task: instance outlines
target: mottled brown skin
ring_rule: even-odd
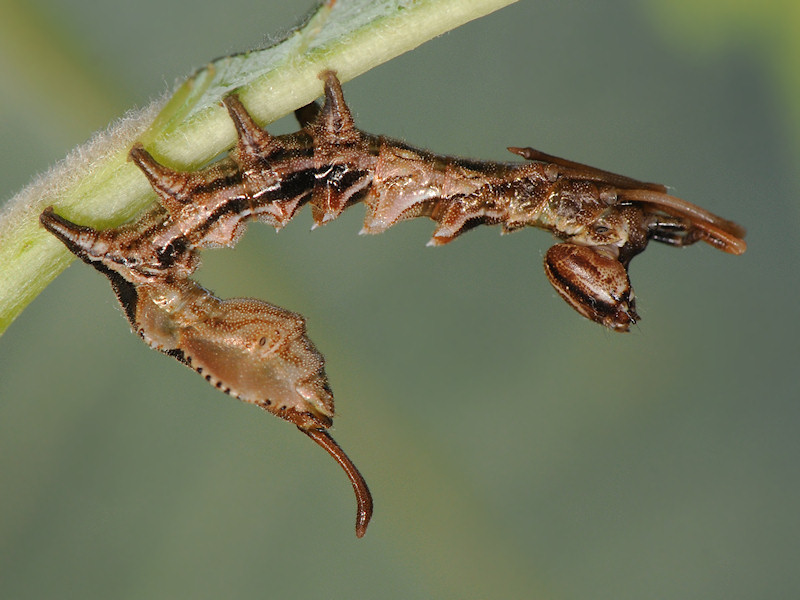
[[[508,148],[527,163],[476,161],[440,155],[357,130],[334,72],[323,72],[325,104],[311,104],[295,112],[302,129],[296,133],[273,137],[258,126],[234,94],[223,100],[238,134],[238,143],[227,158],[196,172],[175,171],[160,164],[138,143],[128,155],[149,180],[161,203],[128,225],[102,231],[76,225],[46,209],[40,222],[75,254],[108,277],[133,329],[151,346],[193,368],[215,387],[291,422],[333,456],[351,479],[358,503],[356,533],[361,538],[372,514],[372,500],[363,477],[327,432],[334,414],[333,398],[324,369],[324,359],[307,336],[302,316],[254,299],[219,299],[189,278],[199,265],[199,249],[234,245],[252,218],[283,228],[306,203],[310,204],[315,227],[335,219],[347,208],[362,201],[366,207],[363,233],[378,233],[407,218],[428,217],[437,224],[429,244],[444,245],[478,224],[500,225],[505,233],[532,226],[548,230],[561,240],[546,253],[545,274],[561,296],[582,315],[613,330],[625,332],[638,319],[627,270],[630,260],[653,240],[681,247],[701,240],[734,255],[745,251],[743,228],[666,193],[666,188],[545,154],[530,148]]]
[[[635,309],[635,301],[626,269],[622,265],[616,258],[589,247],[570,244],[556,244],[548,250],[545,260],[545,272],[557,291],[567,303],[584,316],[615,331],[627,331],[630,325],[639,319]]]

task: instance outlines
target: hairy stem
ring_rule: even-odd
[[[121,224],[156,200],[146,180],[125,157],[133,141],[142,141],[159,161],[183,169],[198,167],[234,144],[236,133],[220,102],[223,96],[236,89],[252,114],[260,123],[269,123],[316,98],[323,88],[317,73],[333,68],[344,82],[440,34],[511,3],[516,0],[328,0],[313,13],[306,23],[274,46],[216,60],[189,77],[168,99],[158,100],[140,112],[128,116],[78,149],[11,198],[0,217],[0,334],[38,293],[68,265],[73,256],[52,236],[39,227],[38,216],[46,206],[57,205],[59,214],[82,224],[100,228]]]

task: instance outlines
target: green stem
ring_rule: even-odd
[[[0,219],[0,335],[29,302],[67,266],[73,257],[58,241],[39,227],[38,216],[46,206],[55,205],[59,213],[78,223],[101,228],[123,223],[156,201],[145,179],[125,157],[134,140],[142,141],[157,159],[177,168],[191,169],[199,166],[233,146],[235,131],[219,101],[224,95],[236,90],[258,122],[268,123],[319,97],[322,87],[316,75],[324,69],[334,69],[344,82],[453,28],[514,2],[510,0],[395,0],[379,2],[372,0],[327,0],[305,24],[273,47],[219,59],[195,73],[166,101],[160,100],[102,133],[18,193],[7,204]]]

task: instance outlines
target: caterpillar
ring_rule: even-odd
[[[140,143],[133,146],[128,156],[147,178],[160,203],[127,225],[103,230],[78,225],[45,208],[39,222],[79,258],[107,276],[132,329],[151,347],[177,359],[223,392],[256,405],[293,424],[323,448],[342,466],[351,482],[357,499],[356,535],[362,538],[373,513],[373,500],[363,476],[327,431],[334,416],[333,397],[324,368],[324,358],[308,337],[303,316],[256,299],[219,299],[190,278],[199,265],[200,249],[235,245],[250,220],[262,221],[278,229],[287,225],[304,205],[310,204],[315,228],[336,219],[347,208],[361,202],[367,207],[362,233],[375,234],[410,218],[426,217],[436,222],[430,245],[446,244],[478,225],[500,225],[504,234],[530,226],[547,230],[560,240],[544,255],[545,274],[558,293],[580,314],[614,331],[625,332],[639,320],[628,274],[629,263],[651,240],[680,247],[702,241],[731,254],[744,253],[744,228],[667,193],[666,188],[525,148],[508,148],[525,162],[477,161],[435,154],[386,137],[368,134],[356,128],[334,71],[323,71],[324,104],[312,103],[294,112],[302,128],[295,133],[274,137],[257,125],[235,94],[223,99],[239,139],[228,156],[199,171],[176,171],[157,162]]]

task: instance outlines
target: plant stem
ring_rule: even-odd
[[[215,60],[186,80],[168,100],[158,100],[140,112],[128,116],[78,149],[11,198],[0,217],[0,335],[34,297],[69,264],[73,256],[55,239],[38,226],[38,216],[45,207],[55,205],[60,214],[80,224],[101,228],[122,224],[156,201],[144,177],[126,160],[128,148],[139,139],[157,159],[175,168],[194,169],[233,146],[235,131],[219,101],[225,95],[235,90],[259,123],[270,122],[315,99],[323,87],[317,76],[323,69],[334,69],[344,82],[455,27],[507,5],[516,0],[326,0],[304,24],[275,46]]]

